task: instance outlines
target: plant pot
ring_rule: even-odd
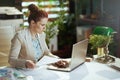
[[[104,54],[105,51],[105,48],[103,47],[98,47],[97,50],[97,56],[100,57],[105,56],[105,52]]]

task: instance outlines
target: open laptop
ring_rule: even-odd
[[[71,71],[77,67],[81,64],[85,62],[86,58],[86,54],[88,45],[88,39],[84,39],[86,40],[83,40],[74,44],[73,43],[72,51],[72,55],[69,61],[69,59],[62,59],[68,61],[69,62],[69,66],[65,68],[63,68],[57,67],[51,64],[48,64],[47,69],[53,70],[66,71]]]

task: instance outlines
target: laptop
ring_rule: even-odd
[[[87,49],[88,45],[88,39],[84,39],[86,40],[83,40],[74,44],[73,43],[72,51],[72,55],[70,59],[62,59],[62,61],[64,61],[68,62],[69,65],[67,67],[63,68],[64,67],[60,68],[62,67],[57,67],[54,65],[53,64],[55,63],[48,64],[47,69],[53,70],[66,71],[68,72],[71,71],[76,68],[80,65],[85,62],[86,58]]]

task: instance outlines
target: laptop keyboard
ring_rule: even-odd
[[[71,59],[62,59],[54,63],[52,63],[53,66],[59,68],[65,68],[69,67]]]

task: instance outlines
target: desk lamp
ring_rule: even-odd
[[[98,27],[94,27],[96,28],[94,29],[92,34],[95,35],[100,35],[107,36],[108,37],[107,41],[108,40],[105,46],[104,47],[104,53],[105,55],[101,57],[99,57],[96,59],[98,62],[105,63],[109,63],[114,61],[114,58],[109,55],[109,51],[108,48],[111,38],[112,38],[114,33],[116,33],[112,28],[104,26],[96,26]]]

